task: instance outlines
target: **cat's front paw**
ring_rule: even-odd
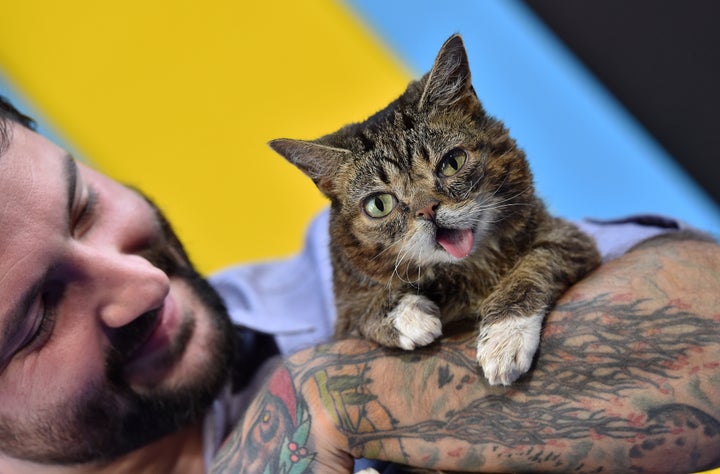
[[[541,329],[544,313],[527,316],[510,315],[487,324],[482,324],[477,341],[477,359],[482,368],[486,378],[491,385],[509,385],[530,369],[534,356],[539,344]]]
[[[388,315],[398,333],[398,346],[406,350],[410,350],[429,344],[442,335],[442,324],[439,318],[439,309],[437,305],[426,297],[419,295],[405,295],[394,309]]]

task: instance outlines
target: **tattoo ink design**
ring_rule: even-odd
[[[285,370],[278,370],[268,382],[267,391],[258,405],[256,412],[248,415],[252,417],[251,425],[244,439],[237,430],[227,442],[234,445],[241,446],[244,451],[241,457],[241,450],[223,450],[224,456],[217,459],[212,472],[232,472],[274,474],[301,474],[307,472],[314,458],[314,453],[310,452],[306,446],[310,428],[310,419],[306,405],[293,390],[290,374]]]
[[[384,349],[371,349],[354,357],[345,357],[341,366],[332,353],[324,357],[321,350],[313,355],[311,365],[290,368],[304,384],[311,381],[319,386],[323,402],[334,415],[336,424],[348,438],[351,451],[364,452],[366,456],[387,458],[391,452],[401,452],[405,463],[433,465],[444,457],[454,457],[458,466],[476,470],[492,455],[509,467],[527,468],[528,458],[539,467],[579,472],[601,472],[593,468],[586,468],[582,460],[594,448],[596,456],[606,456],[609,464],[640,472],[652,472],[653,451],[668,443],[698,445],[693,450],[698,471],[720,463],[720,457],[698,447],[703,443],[720,443],[720,421],[699,408],[649,399],[654,394],[672,400],[674,380],[684,379],[698,367],[686,366],[689,353],[702,351],[705,345],[720,343],[716,322],[690,313],[675,305],[652,309],[645,300],[625,302],[620,298],[602,295],[590,300],[573,301],[557,307],[555,311],[569,315],[560,321],[553,319],[546,325],[540,351],[543,363],[515,386],[505,389],[488,387],[484,396],[471,400],[461,410],[443,411],[441,402],[431,407],[425,420],[409,424],[404,422],[400,410],[393,411],[373,390],[373,361],[388,354],[407,363],[428,363],[421,353],[431,353],[436,360],[430,365],[407,370],[407,380],[393,381],[400,396],[406,396],[409,404],[421,385],[436,387],[438,391],[461,391],[473,384],[483,383],[475,373],[474,362],[465,346],[474,344],[471,337],[437,351],[430,346],[410,354]],[[458,441],[457,448],[427,453],[420,458],[406,451],[407,442],[421,440],[429,445],[453,439]],[[621,441],[623,449],[615,453],[599,451],[593,444],[601,440]],[[654,387],[646,402],[639,400],[631,404],[623,399],[626,393],[636,393]],[[568,454],[568,446],[574,446],[574,455]],[[593,408],[599,400],[602,408]],[[600,312],[602,325],[597,325]]]
[[[703,449],[703,443],[706,447],[709,440],[716,445],[720,445],[720,423],[717,419],[698,409],[687,405],[675,404],[668,404],[648,411],[648,420],[665,428],[663,433],[647,437],[640,442],[634,444],[629,453],[633,469],[639,472],[653,472],[653,466],[645,466],[649,460],[653,459],[654,454],[664,449],[676,447],[683,449],[698,467],[697,471],[705,471],[720,464],[720,453],[717,449],[711,450]],[[682,460],[678,459],[675,465],[666,462],[664,469],[669,472],[678,472],[682,470]]]
[[[669,393],[672,389],[668,381],[680,378],[690,352],[703,351],[703,346],[717,343],[719,338],[715,322],[683,310],[681,302],[649,310],[647,300],[623,301],[623,296],[602,295],[588,301],[568,302],[556,309],[567,314],[578,324],[551,323],[546,326],[541,350],[544,356],[543,372],[548,374],[542,389],[572,399],[579,393],[588,393],[587,384],[593,383],[592,396],[608,400],[622,390],[637,388],[645,384],[653,385],[662,393]],[[599,332],[596,316],[599,312],[603,330]]]
[[[435,469],[518,471],[539,470],[581,473],[604,472],[698,472],[720,465],[720,425],[715,404],[720,385],[718,348],[720,344],[720,314],[714,314],[719,298],[704,303],[667,297],[662,304],[663,287],[655,277],[658,267],[628,285],[629,293],[587,294],[587,286],[575,291],[557,305],[544,327],[536,367],[510,387],[491,387],[477,373],[474,338],[470,332],[412,352],[383,348],[361,340],[321,346],[289,360],[264,397],[247,416],[243,427],[227,443],[220,472],[316,472],[320,450],[307,432],[311,421],[301,397],[309,392],[317,395],[335,427],[348,442],[344,448],[353,456],[362,456]],[[309,460],[294,471],[287,471],[292,453]],[[684,454],[668,460],[667,449]],[[653,296],[643,300],[635,295]]]

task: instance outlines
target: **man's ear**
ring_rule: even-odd
[[[281,138],[270,141],[269,146],[275,151],[310,177],[322,193],[328,197],[332,197],[334,179],[340,164],[351,154],[349,150],[331,147],[308,141]]]

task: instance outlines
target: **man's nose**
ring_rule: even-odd
[[[86,279],[87,298],[91,299],[96,314],[104,325],[110,328],[122,327],[131,322],[144,313],[161,307],[170,289],[169,277],[143,257],[137,255],[124,253],[111,249],[87,249],[82,257],[83,273]]]

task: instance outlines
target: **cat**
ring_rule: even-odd
[[[442,335],[443,324],[467,318],[478,320],[477,359],[490,385],[509,385],[530,368],[539,343],[543,319],[558,297],[572,284],[599,265],[600,258],[593,240],[568,221],[551,216],[535,193],[531,171],[524,154],[499,120],[487,115],[472,86],[468,59],[461,36],[455,34],[444,43],[429,73],[409,84],[404,94],[362,123],[351,124],[316,140],[275,139],[269,143],[273,149],[305,173],[330,201],[330,248],[337,313],[335,338],[358,334],[385,346],[409,350],[429,344]]]

